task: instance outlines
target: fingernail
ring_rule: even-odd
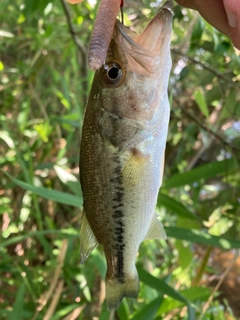
[[[237,15],[234,13],[228,10],[226,10],[226,12],[228,20],[230,26],[234,28],[237,26]]]

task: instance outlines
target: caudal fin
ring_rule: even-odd
[[[124,297],[136,298],[138,296],[139,290],[139,281],[138,276],[136,271],[136,275],[135,277],[131,279],[127,279],[127,278],[120,281],[116,279],[106,279],[106,300],[107,308],[110,310],[115,310],[119,305]]]

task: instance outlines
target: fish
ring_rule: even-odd
[[[83,120],[80,148],[80,179],[83,196],[83,209],[80,233],[80,258],[82,264],[98,244],[102,246],[107,265],[106,280],[106,305],[109,310],[115,310],[119,305],[124,297],[137,298],[139,291],[139,280],[135,262],[140,245],[144,240],[153,239],[166,239],[166,233],[155,211],[158,193],[160,187],[162,183],[165,150],[170,112],[167,89],[171,65],[170,46],[172,22],[172,11],[165,5],[158,12],[140,35],[136,35],[117,20],[114,29],[105,62],[95,73]]]

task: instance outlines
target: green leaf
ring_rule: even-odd
[[[93,266],[97,266],[97,270],[98,269],[102,279],[105,279],[106,273],[106,264],[105,260],[104,255],[99,252],[99,250],[95,250],[91,253],[91,257],[90,258],[93,262]]]
[[[0,71],[4,70],[4,65],[0,59]]]
[[[199,88],[194,92],[194,96],[195,100],[204,116],[208,118],[209,116],[208,108],[207,105],[204,93],[202,89],[200,88]]]
[[[81,207],[82,205],[82,198],[79,196],[74,196],[74,195],[55,190],[45,188],[41,187],[37,187],[25,182],[19,180],[11,176],[9,173],[5,172],[5,173],[13,182],[19,186],[36,194],[40,196],[48,199],[51,200],[68,205],[77,207]]]
[[[228,159],[220,161],[213,162],[193,169],[190,171],[182,173],[177,174],[170,178],[165,181],[163,186],[162,187],[162,188],[167,189],[173,188],[190,184],[199,181],[203,179],[208,179],[214,177],[218,175],[226,175],[235,170],[239,169],[239,164],[237,160],[233,158],[232,159]]]
[[[191,250],[190,246],[185,246],[183,242],[184,241],[176,240],[175,246],[178,251],[178,258],[180,265],[181,266],[183,270],[187,268],[192,261],[193,257],[192,248]]]
[[[163,300],[163,296],[161,295],[149,303],[148,303],[138,312],[130,319],[133,320],[141,320],[154,319],[155,314],[157,313],[158,309],[161,304]],[[122,319],[124,319],[123,317]],[[126,317],[125,319],[127,319]]]
[[[65,306],[60,310],[59,310],[56,312],[54,314],[51,318],[51,320],[56,320],[63,319],[63,317],[67,315],[74,310],[77,310],[75,309],[79,308],[79,304],[75,303]]]
[[[157,206],[159,207],[163,206],[164,207],[173,213],[179,216],[190,219],[199,220],[199,218],[197,217],[185,207],[180,203],[171,197],[168,196],[162,193],[159,193],[158,196]]]
[[[195,312],[190,303],[186,298],[173,288],[171,287],[162,280],[155,277],[150,274],[144,270],[140,268],[138,268],[138,272],[140,280],[147,285],[156,290],[164,295],[166,295],[165,294],[174,299],[182,302],[186,305],[188,306],[188,320],[194,320],[195,318]]]
[[[128,314],[129,316],[129,309],[127,301],[127,299],[123,299],[122,303],[120,305],[117,310],[117,312],[119,319],[124,320],[124,319],[128,319],[129,318]]]
[[[62,168],[56,165],[54,167],[57,175],[62,182],[69,187],[70,190],[76,194],[74,195],[76,195],[82,198],[82,194],[80,184],[78,179],[72,174],[68,172]]]
[[[204,25],[202,19],[199,18],[196,22],[194,26],[194,27],[191,38],[191,42],[193,43],[193,42],[197,44],[201,43],[200,42],[201,37],[204,30]]]
[[[51,234],[60,234],[66,236],[64,237],[71,236],[79,236],[79,232],[76,230],[71,228],[68,229],[54,230],[36,231],[32,232],[28,232],[25,234],[11,238],[7,240],[2,241],[0,244],[0,248],[3,248],[8,246],[22,241],[29,238],[34,237],[38,237],[42,235]]]
[[[220,118],[221,121],[229,117],[229,116],[232,117],[235,112],[236,104],[239,99],[238,100],[238,95],[239,89],[237,90],[234,86],[230,91],[225,99],[224,104],[224,106],[221,113]]]
[[[16,298],[14,303],[12,312],[10,313],[9,320],[17,320],[22,319],[22,315],[24,304],[25,287],[24,283],[22,283],[18,290]]]
[[[174,227],[165,227],[166,232],[168,237],[172,237],[174,238],[198,243],[208,245],[219,247],[225,249],[240,248],[240,241],[234,239],[230,239],[222,237],[213,236],[205,232],[194,229],[190,230],[190,229]]]
[[[110,316],[110,311],[108,310],[107,309],[105,305],[104,303],[101,314],[99,318],[99,320],[102,320],[111,319]]]
[[[181,294],[190,301],[192,302],[199,301],[204,301],[209,298],[211,294],[211,290],[209,288],[201,287],[193,287],[186,290],[181,291]],[[168,297],[169,298],[164,299],[164,300],[159,309],[157,315],[161,315],[165,313],[167,313],[177,308],[181,308],[185,305],[181,302]]]
[[[147,285],[156,290],[164,295],[165,294],[171,297],[176,300],[178,300],[185,303],[185,304],[189,304],[189,301],[184,297],[177,291],[164,282],[164,281],[153,276],[144,270],[140,268],[138,268],[138,272],[140,280]]]
[[[49,141],[49,137],[53,129],[54,128],[50,125],[49,121],[45,121],[42,123],[36,124],[33,126],[35,130],[38,134],[40,138],[41,138],[44,143],[45,141],[45,143]]]
[[[189,289],[183,290],[182,289],[181,293],[184,297],[190,301],[201,300],[203,300],[207,298],[211,295],[212,292],[210,288],[205,287],[201,287],[197,286],[199,287],[190,287]]]

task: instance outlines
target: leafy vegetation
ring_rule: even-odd
[[[79,238],[82,198],[78,177],[78,159],[80,135],[83,113],[93,74],[87,68],[86,59],[89,40],[97,9],[90,0],[76,6],[69,6],[62,0],[17,0],[13,2],[2,0],[0,14],[0,104],[1,108],[0,121],[0,215],[1,227],[0,250],[0,319],[18,320],[23,319],[122,319],[143,320],[178,319],[235,319],[240,316],[237,274],[233,274],[232,295],[227,295],[231,273],[235,265],[239,266],[238,251],[240,247],[240,174],[239,170],[240,150],[240,61],[239,52],[233,48],[228,38],[218,32],[192,11],[176,6],[173,25],[172,48],[173,67],[169,87],[169,92],[172,108],[167,147],[164,183],[160,191],[157,207],[168,235],[168,241],[145,241],[140,248],[137,263],[141,284],[141,291],[137,300],[125,299],[114,315],[107,311],[104,302],[105,262],[100,248],[94,251],[84,265],[80,265]],[[157,1],[142,0],[127,0],[125,11],[125,24],[137,31],[153,16],[157,6]],[[219,258],[224,253],[224,261]]]

